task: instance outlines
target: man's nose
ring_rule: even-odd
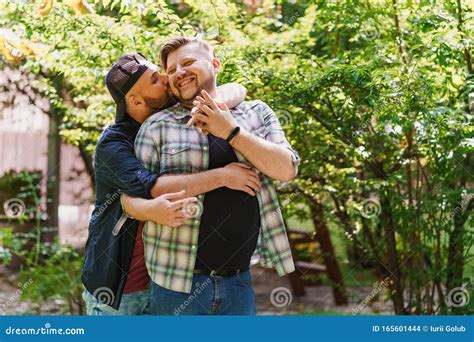
[[[180,74],[185,72],[185,71],[182,67],[182,66],[178,64],[176,68],[176,73]]]
[[[162,85],[166,86],[168,83],[168,76],[163,74],[162,73],[159,77],[159,80]]]

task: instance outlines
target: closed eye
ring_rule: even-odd
[[[151,77],[151,81],[153,85],[154,84],[158,81],[158,73],[156,72],[154,72]]]

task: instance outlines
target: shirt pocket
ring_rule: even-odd
[[[161,151],[160,166],[160,170],[159,175],[168,174],[174,174],[191,173],[192,168],[190,160],[191,154],[191,148],[190,143],[169,143],[162,146]]]

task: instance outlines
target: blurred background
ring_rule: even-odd
[[[0,1],[0,205],[0,314],[84,314],[80,270],[95,190],[93,160],[94,147],[104,127],[113,123],[115,108],[102,80],[112,63],[125,52],[139,51],[158,64],[160,44],[175,35],[199,36],[212,42],[223,65],[218,82],[239,82],[249,89],[248,99],[261,99],[270,105],[277,114],[289,140],[302,159],[297,179],[290,183],[277,183],[282,210],[288,227],[297,271],[283,279],[255,264],[252,270],[259,314],[390,314],[405,315],[468,314],[472,312],[473,248],[473,145],[474,73],[473,68],[474,4],[473,0],[324,0],[290,1],[252,0],[235,1],[177,0],[108,0],[30,1]]]

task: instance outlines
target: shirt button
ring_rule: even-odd
[[[196,248],[196,246],[194,245],[192,245],[192,250],[195,250]]]

